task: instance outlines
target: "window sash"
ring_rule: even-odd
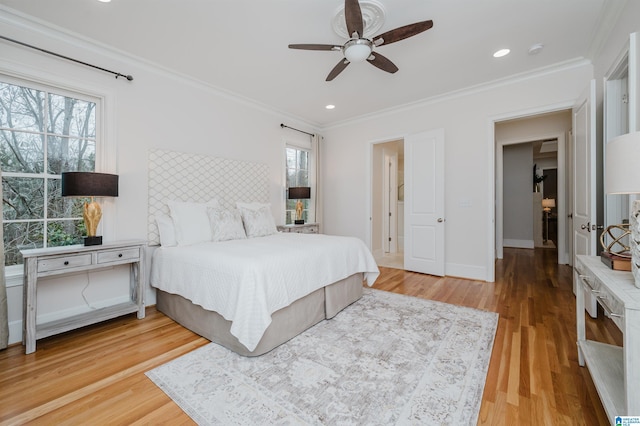
[[[315,204],[314,200],[315,188],[315,160],[313,150],[296,144],[285,144],[285,174],[284,181],[285,185],[284,220],[284,224],[293,224],[296,217],[295,207],[297,200],[288,200],[288,189],[290,185],[295,186],[309,186],[311,189],[311,198],[307,200],[301,200],[304,206],[302,218],[307,222],[313,222],[315,219]],[[300,153],[306,153],[306,158],[302,162]],[[290,163],[291,156],[295,151],[295,160]],[[289,178],[293,177],[294,182]],[[306,166],[306,168],[301,168],[301,166]]]
[[[49,157],[51,145],[65,140],[64,148],[73,151],[81,148],[90,150],[82,153],[82,159],[90,161],[93,155],[93,168],[86,167],[89,163],[68,169],[69,170],[98,171],[102,160],[102,151],[103,147],[100,143],[102,128],[102,98],[0,73],[0,82],[42,92],[42,109],[38,108],[38,114],[41,118],[40,128],[1,127],[3,132],[12,132],[11,137],[17,133],[23,135],[38,135],[42,140],[42,169],[35,172],[15,171],[2,171],[2,178],[41,179],[43,186],[41,190],[42,194],[42,214],[35,217],[23,217],[12,219],[5,219],[3,211],[3,225],[26,225],[27,229],[41,223],[41,232],[34,242],[44,247],[74,243],[75,241],[67,240],[63,231],[63,240],[49,241],[58,236],[53,234],[57,223],[63,228],[72,229],[72,235],[77,235],[84,226],[81,211],[78,207],[85,200],[79,199],[68,199],[62,204],[51,204],[50,190],[60,186],[53,182],[61,180],[61,173],[54,173],[68,170],[62,164],[51,163],[59,158],[66,160],[78,160],[77,155],[63,156],[57,158]],[[79,107],[71,116],[65,115],[69,120],[61,125],[59,120],[51,121],[51,111],[63,114],[64,108],[69,106],[63,102],[66,97],[73,100],[72,107]],[[13,264],[8,266],[12,270],[21,265]],[[56,164],[58,170],[51,171],[52,164]],[[87,106],[93,106],[93,111],[89,110],[87,115]],[[49,110],[52,104],[57,110]]]

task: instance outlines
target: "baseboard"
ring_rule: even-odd
[[[58,320],[92,311],[92,309],[86,305],[82,305],[41,315],[38,316],[37,321],[40,324]],[[9,344],[22,342],[23,324],[22,318],[18,320],[9,321]],[[127,302],[131,300],[129,295],[124,295],[113,298],[96,302],[92,304],[94,309],[99,309],[105,307]]]
[[[487,272],[485,267],[476,266],[450,263],[446,263],[445,267],[445,271],[446,276],[457,277],[474,280],[483,281],[487,281]]]
[[[534,241],[532,240],[507,239],[504,239],[503,242],[503,247],[533,249],[534,247]]]

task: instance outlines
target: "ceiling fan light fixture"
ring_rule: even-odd
[[[343,49],[345,58],[350,62],[360,62],[364,61],[371,55],[372,51],[372,43],[370,40],[361,38],[359,39],[354,39],[350,40],[345,44]]]

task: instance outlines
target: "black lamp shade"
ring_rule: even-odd
[[[309,187],[290,187],[289,190],[288,195],[288,199],[310,199],[310,192],[311,188]]]
[[[118,197],[118,175],[101,173],[85,172],[67,172],[62,174],[62,196],[108,197]]]

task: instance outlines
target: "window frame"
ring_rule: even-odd
[[[308,152],[308,177],[309,185],[311,189],[311,193],[308,205],[307,223],[315,223],[315,205],[316,183],[316,164],[315,153],[310,140],[308,143],[297,141],[286,140],[284,145],[283,154],[284,163],[283,170],[283,206],[282,223],[286,225],[287,212],[292,210],[287,210],[287,196],[288,192],[287,181],[287,149],[303,150]]]
[[[107,117],[114,117],[114,102],[110,101],[114,95],[92,86],[82,86],[74,82],[48,78],[42,75],[35,74],[30,71],[11,69],[0,67],[0,80],[7,83],[44,91],[85,101],[96,102],[95,113],[96,126],[95,133],[95,172],[110,173],[116,173],[116,144],[109,141],[108,135],[115,134],[115,127],[113,121],[109,122]],[[107,239],[115,239],[115,220],[116,212],[114,200],[106,198],[101,201],[103,215],[99,232]],[[5,275],[7,282],[7,287],[19,286],[23,285],[23,276],[24,268],[23,264],[5,266]]]

